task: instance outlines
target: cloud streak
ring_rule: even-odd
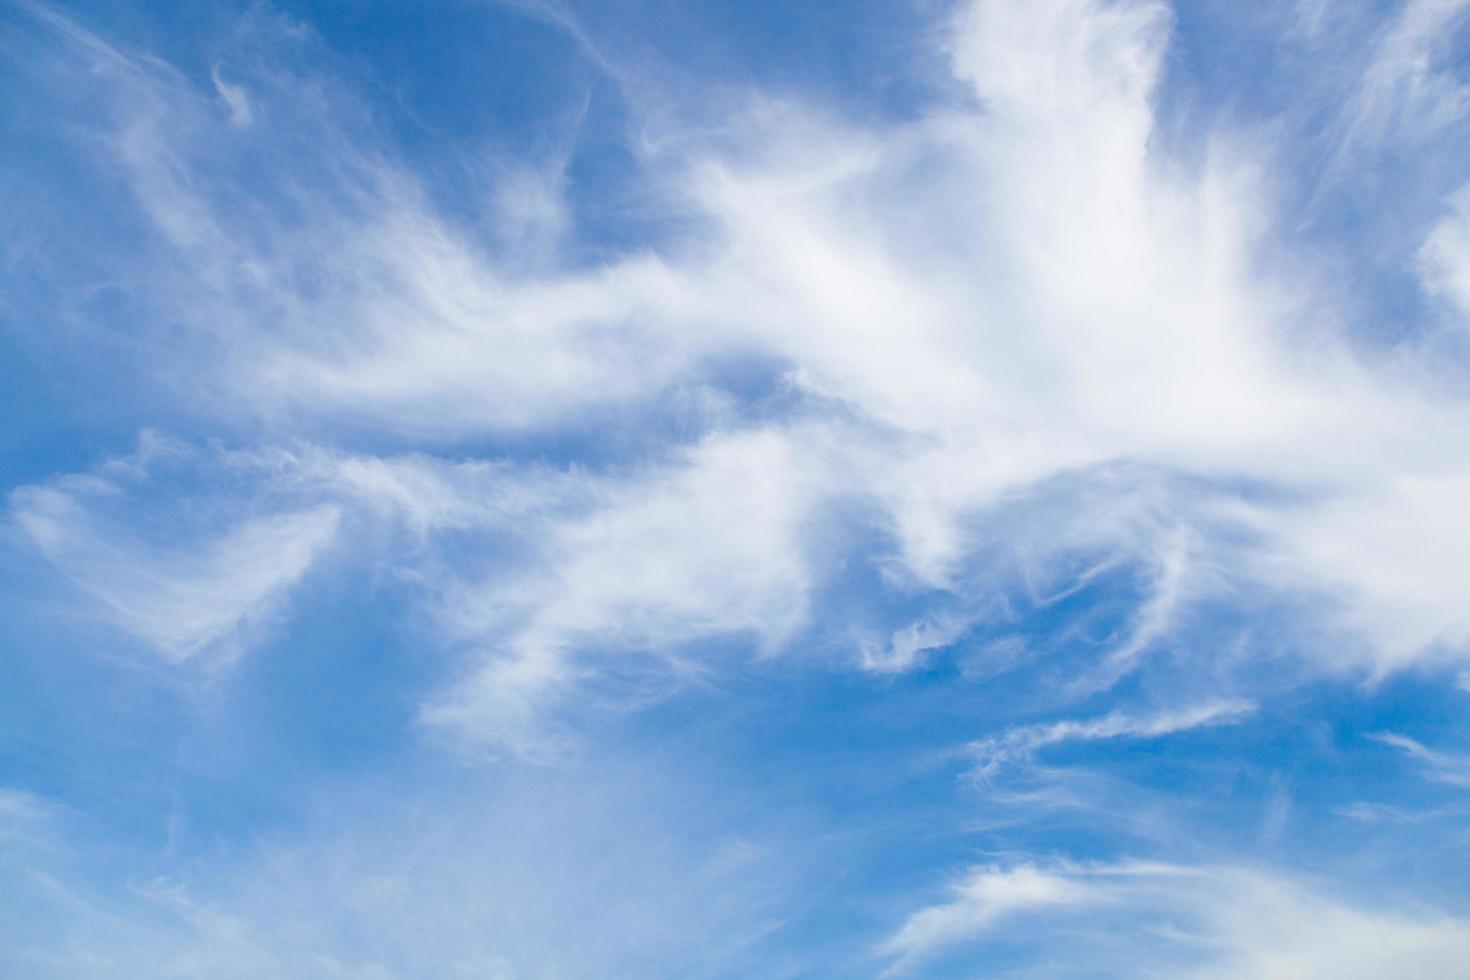
[[[1113,865],[981,867],[971,870],[953,888],[950,900],[915,912],[880,950],[895,961],[889,971],[899,975],[956,943],[978,940],[1004,920],[1014,936],[1021,917],[1046,917],[1062,929],[1087,906],[1102,906],[1129,935],[1123,942],[1113,941],[1104,925],[1072,930],[1045,967],[1068,975],[1101,969],[1111,975],[1206,978],[1335,977],[1371,978],[1387,972],[1426,978],[1453,977],[1470,946],[1465,921],[1449,917],[1356,907],[1292,879],[1244,869],[1122,863]]]
[[[1257,709],[1253,703],[1241,701],[1217,701],[1148,716],[1137,716],[1116,712],[1100,718],[1078,721],[1072,720],[1013,728],[1000,735],[972,743],[968,748],[979,760],[977,773],[983,775],[994,772],[1009,763],[1028,761],[1040,749],[1071,741],[1092,741],[1122,738],[1153,739],[1198,728],[1238,723]]]

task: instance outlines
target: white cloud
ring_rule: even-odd
[[[101,604],[114,623],[143,640],[168,662],[179,663],[209,652],[212,659],[227,660],[238,653],[253,629],[264,624],[335,534],[340,512],[329,504],[232,520],[179,539],[180,526],[159,528],[139,519],[140,511],[117,507],[128,503],[126,488],[101,476],[68,478],[15,491],[11,496],[12,517],[43,556],[85,593]]]
[[[425,456],[362,457],[304,445],[280,450],[194,452],[147,434],[138,454],[106,462],[96,471],[18,490],[12,496],[12,518],[46,559],[105,608],[113,620],[176,664],[206,652],[223,661],[240,652],[345,523],[352,533],[340,537],[354,558],[381,561],[419,587],[446,639],[484,651],[463,684],[426,708],[425,719],[494,748],[538,756],[559,742],[548,709],[598,669],[599,658],[617,658],[656,689],[685,672],[678,648],[693,639],[739,637],[775,653],[806,623],[811,572],[802,538],[817,486],[804,495],[800,448],[781,431],[743,431],[709,438],[671,459],[612,474],[507,461],[448,461]],[[180,469],[201,485],[186,509],[161,509],[149,501],[167,498]],[[466,540],[484,555],[472,563],[445,559]],[[247,506],[232,497],[241,486],[255,499]]]
[[[1073,694],[1118,681],[1169,640],[1197,602],[1266,587],[1300,604],[1315,663],[1380,673],[1416,662],[1464,662],[1470,647],[1470,435],[1465,400],[1416,349],[1389,354],[1352,340],[1330,278],[1278,248],[1270,140],[1219,126],[1188,161],[1171,153],[1155,100],[1169,54],[1170,8],[1147,0],[977,0],[961,7],[936,58],[969,90],[907,122],[860,126],[774,99],[719,119],[718,136],[639,148],[648,197],[681,221],[659,241],[586,268],[560,261],[575,233],[561,158],[503,170],[488,238],[441,208],[345,93],[325,79],[214,71],[212,95],[158,60],[125,52],[51,14],[107,116],[100,143],[156,234],[139,255],[117,258],[141,308],[141,346],[184,406],[282,448],[195,455],[158,443],[135,458],[16,491],[11,514],[39,552],[118,623],[172,661],[228,658],[278,610],[331,542],[385,535],[391,568],[417,583],[447,647],[464,652],[459,681],[423,707],[422,719],[473,749],[543,758],[566,747],[568,706],[653,696],[704,667],[701,641],[737,640],[761,655],[787,650],[811,623],[820,588],[845,560],[871,562],[896,594],[949,600],[855,651],[861,667],[897,673],[1004,615],[1010,594],[1045,608],[1118,567],[1138,571],[1140,597]],[[141,963],[170,949],[174,975],[364,976],[608,972],[654,950],[686,955],[710,932],[737,949],[751,925],[679,928],[701,907],[680,850],[658,854],[635,899],[603,905],[599,888],[646,870],[649,855],[622,851],[605,866],[599,837],[546,876],[543,855],[567,853],[552,832],[528,858],[525,829],[566,811],[568,793],[496,838],[477,825],[405,853],[406,820],[366,846],[281,854],[235,897],[163,882],[143,891],[187,937],[143,935],[104,955]],[[1279,876],[1229,869],[1021,865],[970,869],[940,902],[913,913],[881,948],[897,970],[1033,918],[1109,922],[1072,947],[1133,977],[1155,955],[1161,976],[1450,978],[1470,957],[1465,921],[1369,908]],[[1351,139],[1381,139],[1411,117],[1422,132],[1462,118],[1468,99],[1437,50],[1466,3],[1417,0],[1385,38],[1361,87]],[[1014,729],[971,746],[986,768],[1074,740],[1149,738],[1240,720],[1252,703],[1221,699],[1153,715],[1113,714]],[[1418,254],[1424,288],[1470,312],[1465,208],[1458,197]],[[593,466],[528,460],[570,426],[597,442],[632,420],[646,431],[635,453],[608,437]],[[238,476],[196,513],[152,463],[176,453],[198,474]],[[1465,785],[1464,761],[1397,735],[1382,736],[1444,782]],[[870,515],[859,540],[834,547],[813,530],[845,507]],[[720,371],[756,373],[785,400],[721,389]],[[344,421],[355,445],[414,445],[424,452],[375,455],[331,446]],[[73,973],[117,974],[116,963],[65,947]],[[583,951],[567,927],[591,923],[598,949]],[[340,939],[349,933],[382,942],[369,954]],[[696,875],[704,897],[726,882]]]
[[[810,504],[796,450],[778,433],[754,433],[708,439],[668,466],[653,469],[646,476],[595,487],[596,505],[589,511],[544,526],[536,565],[507,580],[462,585],[449,613],[452,628],[467,637],[498,635],[500,641],[487,649],[487,662],[470,680],[427,711],[426,718],[491,742],[529,751],[539,704],[579,672],[575,656],[587,649],[606,655],[650,653],[677,661],[680,645],[700,638],[743,635],[774,652],[805,623],[810,574],[800,539]]]
[[[1269,519],[1280,546],[1262,575],[1268,580],[1324,589],[1337,611],[1331,615],[1370,645],[1358,655],[1347,646],[1337,654],[1341,665],[1368,658],[1383,672],[1430,655],[1459,660],[1470,645],[1470,613],[1462,599],[1470,585],[1470,566],[1464,559],[1470,544],[1470,522],[1465,522],[1462,502],[1470,488],[1470,475],[1456,468],[1445,474],[1387,475],[1381,483],[1304,508],[1286,508]]]
[[[211,74],[212,81],[220,97],[228,108],[230,125],[238,129],[246,128],[252,124],[254,116],[248,94],[242,86],[231,84],[221,77],[219,66],[215,66]]]
[[[1432,229],[1418,253],[1420,273],[1427,291],[1448,301],[1462,318],[1456,321],[1462,328],[1470,326],[1470,188],[1463,188],[1450,199],[1448,212]]]
[[[1358,94],[1358,118],[1351,134],[1356,139],[1382,140],[1396,131],[1417,134],[1442,128],[1458,121],[1470,108],[1470,88],[1458,80],[1447,61],[1449,39],[1454,36],[1454,28],[1470,8],[1466,0],[1408,0],[1379,40]]]
[[[947,902],[922,909],[909,917],[895,934],[882,945],[881,953],[897,959],[889,972],[900,972],[935,950],[970,939],[986,931],[1006,915],[1052,908],[1081,906],[1098,899],[1097,891],[1084,879],[1042,871],[1028,864],[1010,868],[981,867],[972,870],[950,887],[951,897]]]
[[[1146,716],[1136,716],[1118,712],[1090,720],[1071,720],[1011,728],[1001,735],[971,743],[969,750],[979,759],[978,772],[989,773],[1010,762],[1028,760],[1039,749],[1073,740],[1088,741],[1119,738],[1157,738],[1197,728],[1237,723],[1256,709],[1253,703],[1241,701],[1216,701]]]
[[[1462,788],[1470,789],[1470,756],[1454,755],[1433,750],[1415,740],[1397,733],[1383,732],[1369,737],[1400,750],[1419,761],[1425,767],[1427,778]]]
[[[1146,104],[1157,82],[1171,17],[1168,6],[1161,2],[1098,3],[1093,0],[1048,0],[1027,11],[996,0],[982,0],[962,6],[950,50],[957,75],[973,83],[981,97],[993,101],[1003,112],[1014,113],[1028,123],[1038,118],[1062,117],[1074,121],[1102,113],[1131,113],[1136,124],[1146,130],[1150,125]],[[1138,135],[1125,127],[1114,131],[1124,139]]]
[[[1048,949],[1047,968],[1060,974],[1248,980],[1409,977],[1419,980],[1451,980],[1461,976],[1470,951],[1470,922],[1421,910],[1410,912],[1359,905],[1283,875],[1234,868],[1119,864],[973,868],[953,889],[950,900],[915,912],[881,949],[895,959],[891,972],[905,972],[928,958],[992,936],[998,940],[1023,934]],[[1046,941],[1051,929],[1066,937],[1065,944]],[[1003,937],[997,920],[1006,915]]]
[[[877,644],[866,638],[859,639],[859,647],[863,666],[869,670],[882,673],[905,672],[920,663],[927,652],[948,647],[961,637],[969,624],[964,618],[940,616],[933,619],[913,622],[892,632],[886,644]]]
[[[788,102],[760,99],[705,140],[690,132],[676,151],[642,147],[650,199],[697,230],[583,269],[559,266],[557,242],[574,233],[559,199],[563,159],[514,173],[500,188],[501,237],[536,239],[534,262],[509,258],[440,209],[328,79],[289,99],[270,73],[235,80],[254,115],[230,145],[280,165],[291,179],[265,188],[231,180],[214,147],[225,123],[199,110],[186,78],[56,21],[109,80],[113,159],[158,231],[161,272],[145,297],[168,321],[195,324],[188,378],[159,363],[187,395],[283,435],[330,432],[336,422],[434,447],[481,445],[508,432],[611,431],[606,408],[645,411],[662,425],[670,391],[707,391],[712,369],[758,361],[800,406],[770,419],[757,399],[719,391],[687,426],[648,427],[651,453],[591,475],[508,461],[445,466],[426,456],[376,460],[326,451],[292,465],[306,516],[347,497],[408,521],[420,537],[518,525],[524,551],[492,572],[439,567],[433,590],[455,641],[483,652],[428,717],[503,740],[587,669],[579,649],[638,649],[677,667],[681,643],[737,633],[772,651],[797,634],[828,564],[805,533],[829,506],[867,506],[893,541],[873,555],[896,588],[947,590],[965,610],[922,616],[854,658],[874,669],[904,669],[989,615],[1008,588],[1063,593],[1092,570],[1124,563],[1147,571],[1139,606],[1088,685],[1112,684],[1168,639],[1196,602],[1262,583],[1297,598],[1324,627],[1350,629],[1359,643],[1312,647],[1326,665],[1383,671],[1427,656],[1464,657],[1464,523],[1454,502],[1470,468],[1465,405],[1437,388],[1436,366],[1355,346],[1336,317],[1330,280],[1277,253],[1268,140],[1219,126],[1189,165],[1169,153],[1154,101],[1170,42],[1170,10],[1160,2],[1052,0],[1024,6],[980,0],[960,9],[934,54],[973,95],[937,106],[917,121],[862,128]],[[172,636],[145,599],[103,584],[144,634],[176,656],[234,628],[230,612],[204,616]],[[1455,10],[1419,3],[1403,22],[1373,86],[1421,91],[1404,67]],[[197,559],[207,569],[288,529],[261,526]],[[984,518],[1051,494],[1038,524]],[[1426,269],[1444,266],[1456,240],[1447,231],[1425,249]],[[263,578],[237,594],[271,594]],[[179,362],[171,340],[159,361]]]
[[[1372,980],[1390,975],[1415,980],[1450,980],[1463,975],[1465,963],[1470,961],[1470,921],[1422,910],[1397,911],[1358,906],[1322,892],[1262,875],[1229,875],[1221,882],[1201,882],[1206,889],[1223,885],[1215,896],[1193,896],[1199,906],[1207,943],[1215,948],[1217,961],[1180,974],[1198,980],[1274,980],[1287,977],[1308,980]]]

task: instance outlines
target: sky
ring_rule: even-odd
[[[1470,958],[1470,0],[817,0],[762,5],[725,0],[122,0],[3,0],[0,25],[0,974],[15,980],[995,977],[1465,980]]]

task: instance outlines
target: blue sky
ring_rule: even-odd
[[[29,978],[876,977],[1463,978],[1470,966],[1470,196],[1470,4],[1463,0],[806,2],[16,3],[0,5],[0,492],[0,974]]]

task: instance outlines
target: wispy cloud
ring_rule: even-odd
[[[671,822],[670,806],[643,795],[663,778],[650,766],[604,762],[599,767],[515,780],[490,793],[443,786],[429,809],[372,794],[354,794],[356,805],[309,829],[307,838],[264,835],[233,859],[203,868],[188,862],[155,861],[156,875],[119,881],[78,872],[78,863],[95,859],[95,844],[57,833],[47,853],[22,856],[18,848],[0,847],[0,964],[10,976],[97,978],[128,975],[300,978],[454,976],[509,978],[549,975],[746,972],[743,956],[779,922],[797,866],[774,867],[775,854],[759,836],[697,832]],[[0,793],[0,845],[14,843],[5,837],[8,797]]]
[[[118,840],[74,847],[81,864],[133,847],[127,886],[42,855],[0,869],[0,955],[58,975],[282,976],[811,975],[916,971],[983,945],[1020,971],[1175,977],[1454,976],[1470,958],[1465,921],[1399,902],[1417,883],[1358,873],[1362,838],[1441,829],[1441,810],[1333,801],[1387,798],[1363,766],[1323,793],[1321,757],[1385,751],[1357,737],[1329,745],[1344,697],[1391,699],[1429,674],[1465,678],[1470,659],[1470,416],[1463,328],[1470,319],[1470,199],[1457,142],[1470,100],[1452,45],[1470,23],[1470,0],[1261,10],[1147,0],[973,0],[924,8],[927,24],[896,43],[913,63],[869,106],[790,83],[734,84],[643,57],[693,24],[733,47],[794,16],[833,41],[871,6],[695,5],[615,38],[590,6],[530,1],[423,12],[424,33],[401,47],[323,7],[320,31],[262,4],[148,31],[146,16],[92,17],[26,2],[0,13],[0,120],[23,134],[0,168],[0,328],[22,340],[0,372],[0,409],[38,399],[5,499],[2,573],[45,596],[10,623],[32,686],[79,715],[106,698],[50,694],[142,647],[163,664],[134,675],[219,679],[236,697],[157,717],[0,725],[0,737],[54,739],[16,769],[71,790]],[[373,633],[374,657],[299,659],[291,613]],[[812,962],[784,946],[757,963],[744,955],[789,914],[806,941],[873,950],[881,963]],[[1470,788],[1470,761],[1400,734],[1374,734],[1432,782]],[[721,831],[694,832],[708,800],[663,768],[697,728]],[[0,789],[0,843],[32,837],[63,805]],[[176,798],[209,797],[208,849],[174,861]],[[415,108],[466,57],[496,96]],[[1230,755],[1281,720],[1308,766]],[[791,869],[825,846],[848,848],[813,892],[788,902]],[[240,768],[210,782],[174,759],[215,738]],[[1284,30],[1316,81],[1264,90]],[[125,792],[81,784],[88,766],[160,774]],[[745,805],[805,829],[775,843],[749,829]],[[506,66],[458,28],[493,15]],[[426,118],[452,109],[495,132],[484,141]],[[964,752],[987,793],[930,764]],[[50,632],[109,661],[44,657]],[[339,720],[310,700],[337,689],[363,713]],[[1174,863],[1067,862],[1143,850]],[[599,80],[559,95],[549,83],[574,68]],[[1070,748],[1123,765],[1050,766]],[[383,11],[355,11],[378,31],[403,28]],[[294,656],[240,660],[271,639]],[[1283,855],[1343,879],[1304,880]],[[447,768],[477,791],[439,792]]]
[[[876,507],[897,554],[872,554],[910,585],[973,600],[999,543],[1032,582],[1063,578],[1082,548],[1149,570],[1150,588],[1090,684],[1113,684],[1186,620],[1192,603],[1261,583],[1297,595],[1327,627],[1348,626],[1363,642],[1315,647],[1333,665],[1384,670],[1460,644],[1460,524],[1449,506],[1470,461],[1462,401],[1422,387],[1333,323],[1297,328],[1316,300],[1314,278],[1272,269],[1272,192],[1256,140],[1222,127],[1201,163],[1187,167],[1160,149],[1156,100],[1172,24],[1162,3],[1053,0],[1020,13],[999,2],[963,6],[935,53],[979,103],[946,103],[919,121],[865,129],[792,102],[760,104],[721,127],[719,138],[641,160],[652,193],[701,232],[618,253],[593,269],[526,265],[436,206],[417,175],[389,151],[340,86],[315,78],[310,100],[289,100],[283,72],[215,71],[226,115],[203,113],[194,86],[166,65],[128,53],[59,18],[63,55],[96,62],[112,81],[104,133],[169,266],[181,271],[140,287],[148,308],[195,326],[182,373],[172,345],[157,344],[159,373],[248,423],[316,433],[345,424],[437,446],[516,433],[610,432],[597,413],[662,420],[696,406],[674,436],[645,436],[643,460],[585,490],[599,501],[543,525],[543,559],[518,587],[456,585],[461,622],[522,622],[480,630],[486,661],[429,716],[490,737],[506,737],[491,716],[566,681],[566,650],[595,636],[606,646],[674,648],[715,632],[745,632],[773,650],[800,627],[807,586],[824,574],[806,533],[829,506]],[[1071,480],[1079,501],[1109,501],[1119,520],[973,531],[983,514]],[[958,612],[858,656],[871,668],[902,670],[976,620]],[[1267,485],[1281,492],[1207,514],[1194,494],[1158,494],[1160,478]],[[225,139],[262,161],[292,161],[276,184],[235,177],[213,145]],[[158,644],[183,652],[230,628],[214,615],[167,637],[158,614],[136,612]],[[546,178],[500,188],[559,223],[555,168]],[[775,416],[720,374],[753,370],[763,393],[782,386],[790,399]],[[1443,555],[1415,584],[1382,573],[1397,551]],[[407,505],[421,523],[433,508],[472,512],[458,492]],[[264,525],[221,547],[219,560],[274,533]],[[1358,510],[1402,516],[1382,541]],[[388,472],[365,459],[354,464],[359,482]]]
[[[1470,789],[1470,756],[1450,754],[1434,750],[1409,737],[1394,732],[1382,732],[1368,736],[1374,740],[1398,749],[1420,762],[1424,766],[1427,778],[1458,787]]]
[[[1470,109],[1470,88],[1457,78],[1448,57],[1455,27],[1470,9],[1465,0],[1408,0],[1378,40],[1371,63],[1364,74],[1358,97],[1358,117],[1351,133],[1354,139],[1380,140],[1409,133],[1415,135],[1433,131],[1455,123]]]
[[[227,518],[181,539],[177,528],[168,528],[161,541],[139,532],[139,513],[119,506],[128,502],[129,489],[116,480],[100,475],[68,478],[15,491],[11,496],[12,517],[39,551],[83,592],[95,599],[116,623],[146,643],[168,662],[179,663],[206,653],[226,661],[239,652],[249,633],[266,622],[288,592],[302,579],[321,550],[331,541],[338,524],[339,510],[327,503],[300,510]]]
[[[970,939],[983,933],[1007,915],[1079,906],[1097,901],[1101,895],[1085,878],[1052,873],[1027,864],[1009,868],[985,867],[973,869],[951,886],[951,900],[916,911],[880,949],[884,955],[897,958],[888,973],[900,973],[937,949]]]
[[[1257,709],[1253,703],[1244,701],[1215,701],[1151,715],[1133,715],[1117,712],[1098,718],[1083,720],[1071,720],[1012,728],[1000,735],[971,743],[969,750],[978,760],[977,772],[984,775],[993,772],[1010,763],[1028,761],[1040,749],[1070,741],[1091,741],[1124,738],[1152,739],[1198,728],[1238,723]]]
[[[915,912],[881,949],[895,960],[889,971],[900,974],[960,943],[982,940],[1004,915],[1006,936],[1047,923],[1067,937],[1065,943],[1051,942],[1046,968],[1065,971],[1084,969],[1110,975],[1207,978],[1371,978],[1393,973],[1442,979],[1455,976],[1470,948],[1470,933],[1464,920],[1438,915],[1354,906],[1286,876],[1241,868],[1127,864],[985,867],[973,869],[954,886],[951,900]],[[1080,909],[1101,906],[1104,913],[1086,929],[1078,922]],[[1120,943],[1116,929],[1129,937]]]

